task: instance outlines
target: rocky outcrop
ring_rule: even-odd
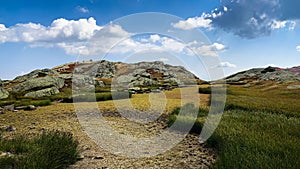
[[[17,92],[25,92],[36,91],[40,90],[54,87],[58,89],[62,88],[64,85],[64,79],[60,78],[61,77],[49,76],[45,76],[47,77],[34,78],[30,78],[27,80],[12,87],[11,90]]]
[[[9,97],[9,92],[2,87],[0,85],[0,99],[4,99]]]
[[[284,69],[273,67],[268,67],[266,68],[257,68],[237,73],[226,78],[227,83],[239,83],[243,84],[255,81],[266,81],[285,82],[300,82],[300,76],[298,73],[299,70],[295,67],[295,68],[288,69]]]
[[[164,86],[170,88],[170,86],[177,86],[189,84],[196,84],[195,76],[184,68],[180,66],[173,66],[165,64],[162,62],[143,62],[130,64],[118,62],[111,62],[103,60],[101,61],[79,62],[66,64],[50,69],[35,70],[25,75],[18,77],[11,81],[5,83],[5,89],[0,87],[0,99],[3,98],[8,97],[8,92],[15,92],[24,94],[25,97],[44,97],[58,94],[63,87],[73,87],[80,89],[85,86],[84,90],[93,90],[95,85],[96,86],[104,87],[112,83],[126,88],[135,87],[149,87],[154,86],[159,87]]]
[[[40,78],[41,77],[45,77],[49,75],[53,75],[58,73],[54,70],[50,69],[43,69],[41,70],[35,70],[27,74],[20,76],[16,77],[13,81],[15,83],[21,83],[30,79]]]
[[[295,75],[295,73],[289,71],[283,70],[280,71],[268,72],[262,75],[259,79],[261,81],[265,81],[269,80],[281,82],[290,82],[288,81],[296,82],[300,82],[300,75]]]
[[[50,96],[60,93],[60,92],[57,87],[50,87],[52,88],[48,88],[40,90],[30,92],[25,94],[24,96],[27,97],[31,97],[35,98],[44,97]]]

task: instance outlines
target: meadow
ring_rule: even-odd
[[[300,89],[295,89],[291,90],[287,89],[287,85],[275,85],[271,83],[256,85],[252,87],[245,87],[237,85],[229,85],[227,91],[227,101],[222,119],[218,127],[210,139],[208,140],[207,145],[215,149],[218,155],[217,160],[213,167],[219,169],[244,168],[262,168],[279,169],[292,168],[296,169],[300,167],[300,115],[299,109]],[[191,131],[194,133],[200,133],[208,111],[200,107],[198,117]],[[177,110],[175,109],[169,119],[169,124],[172,124],[177,117],[183,123],[189,123],[186,117],[180,117],[176,115]],[[209,89],[200,89],[199,92],[209,93]]]
[[[227,85],[227,100],[224,113],[218,127],[212,136],[205,144],[205,146],[214,150],[218,157],[212,167],[217,169],[246,168],[254,169],[259,168],[281,169],[286,168],[300,168],[300,114],[299,110],[300,89],[287,89],[288,84],[282,84],[266,83],[246,87],[241,85]],[[44,106],[32,111],[20,111],[20,113],[8,113],[1,115],[0,123],[3,125],[12,125],[18,129],[15,133],[10,133],[4,132],[0,144],[0,152],[13,152],[14,157],[0,158],[0,168],[13,168],[10,166],[22,166],[37,165],[37,161],[43,161],[43,166],[51,166],[50,161],[54,160],[53,165],[60,166],[56,168],[65,168],[76,161],[79,153],[78,149],[86,143],[81,140],[87,140],[80,127],[76,118],[74,107],[70,100],[70,91],[67,90],[59,95],[39,100],[25,98],[6,100],[0,103],[4,105],[10,101],[22,105],[36,102],[37,106]],[[163,93],[167,99],[163,113],[168,116],[168,125],[170,126],[176,119],[183,125],[194,123],[188,113],[183,116],[179,116],[180,109],[185,109],[186,112],[193,111],[198,111],[197,119],[191,131],[192,136],[200,133],[209,110],[210,94],[209,84],[199,86],[200,107],[196,107],[192,104],[192,100],[182,100],[181,97],[180,89],[175,89],[171,91],[164,91]],[[122,99],[112,101],[111,94],[105,89],[97,89],[96,98],[100,110],[111,112],[117,111],[115,105],[125,103]],[[130,99],[132,106],[137,109],[142,110],[148,110],[152,107],[149,100],[150,94],[134,94]],[[64,134],[49,131],[51,133],[43,132],[44,128],[49,129],[63,131]],[[47,145],[53,144],[52,140],[60,144],[52,149],[48,149]],[[62,103],[52,102],[63,99],[67,99]],[[65,156],[61,156],[63,152],[70,152]],[[159,102],[163,100],[153,98],[155,101]],[[59,149],[60,154],[56,154],[57,149]],[[83,100],[87,99],[90,97],[84,97]],[[34,168],[44,168],[38,166]],[[55,157],[59,158],[54,161]],[[180,130],[180,127],[175,130]],[[40,152],[45,154],[38,154]]]

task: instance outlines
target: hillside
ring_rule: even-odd
[[[184,67],[167,65],[162,62],[143,62],[130,64],[118,62],[111,62],[103,60],[102,61],[69,63],[49,69],[35,70],[27,74],[17,77],[11,81],[0,81],[0,99],[8,98],[10,94],[18,93],[18,95],[35,98],[51,96],[59,94],[64,89],[69,88],[73,85],[76,87],[84,87],[88,89],[94,89],[94,87],[110,87],[112,83],[118,87],[129,89],[141,90],[141,89],[149,91],[150,89],[171,89],[179,86],[191,84],[196,84],[198,78],[193,74],[185,69]]]
[[[245,84],[253,82],[262,82],[266,81],[281,82],[300,82],[300,66],[296,67],[284,69],[276,67],[258,68],[251,69],[246,71],[240,72],[227,77],[226,82],[230,84]]]

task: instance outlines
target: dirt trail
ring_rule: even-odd
[[[39,108],[37,110],[31,111],[8,112],[0,115],[0,122],[1,126],[6,126],[11,125],[17,129],[13,132],[4,132],[2,136],[5,138],[10,138],[16,135],[22,134],[30,137],[40,133],[45,130],[58,130],[71,132],[79,142],[82,159],[80,160],[70,167],[72,169],[85,169],[108,168],[112,169],[127,168],[137,169],[142,168],[157,168],[174,169],[178,168],[182,169],[201,168],[209,168],[216,159],[215,152],[203,145],[200,145],[198,141],[198,136],[194,135],[188,134],[185,139],[170,150],[165,153],[153,157],[137,158],[127,158],[123,156],[113,154],[101,148],[91,139],[87,136],[79,122],[73,104],[54,103],[53,105]],[[101,103],[97,103],[107,110],[111,110],[104,113],[105,119],[109,125],[121,134],[142,137],[152,136],[156,133],[166,128],[166,124],[163,118],[154,122],[143,125],[136,122],[129,121],[124,118],[117,115],[109,105],[114,103],[109,102]],[[167,108],[168,110],[172,110],[176,105],[177,103]]]

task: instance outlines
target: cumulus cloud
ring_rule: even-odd
[[[218,43],[214,43],[210,45],[200,45],[194,42],[189,44],[191,45],[189,46],[192,50],[193,51],[202,56],[218,57],[216,56],[218,56],[218,52],[222,52],[226,50],[226,46],[222,44]]]
[[[296,49],[299,53],[300,52],[300,45],[296,47]]]
[[[195,27],[202,27],[211,29],[212,27],[216,28],[217,27],[232,33],[241,37],[251,39],[262,36],[269,36],[274,29],[279,29],[288,27],[289,30],[293,30],[296,25],[296,21],[300,19],[300,12],[297,11],[300,5],[300,0],[223,0],[222,5],[209,13],[203,14],[199,17],[189,18],[185,21],[178,22],[172,26],[183,29],[191,29]]]
[[[212,29],[211,23],[212,21],[211,19],[207,19],[207,14],[203,13],[201,16],[197,17],[189,18],[186,20],[177,22],[172,24],[173,27],[178,29],[189,30],[196,28],[205,28],[209,30]]]
[[[89,13],[89,9],[85,7],[77,6],[76,8],[79,12],[84,13]]]
[[[221,62],[218,66],[218,67],[227,68],[236,68],[237,66],[228,62]]]
[[[63,18],[54,20],[49,27],[36,23],[17,24],[10,27],[0,24],[0,43],[13,42],[25,42],[31,47],[57,47],[63,49],[68,54],[74,55],[97,56],[105,55],[108,52],[122,54],[132,52],[140,52],[146,50],[154,50],[165,51],[190,55],[195,55],[191,50],[195,51],[202,56],[217,56],[216,52],[224,51],[227,47],[225,45],[218,43],[214,43],[210,45],[204,45],[200,42],[195,41],[185,44],[179,41],[169,37],[156,34],[152,34],[140,39],[132,37],[133,34],[123,29],[120,25],[112,24],[112,23],[105,26],[100,26],[96,24],[96,20],[92,17],[88,19],[70,20],[63,19]]]
[[[0,43],[11,42],[32,42],[30,43],[37,42],[58,42],[76,40],[74,41],[82,40],[86,40],[92,37],[96,31],[102,28],[96,24],[96,20],[92,17],[88,19],[80,19],[76,21],[74,20],[67,20],[62,18],[60,19],[54,20],[50,26],[46,27],[40,24],[34,23],[21,24],[17,24],[14,26],[7,28],[3,25],[0,25]]]

